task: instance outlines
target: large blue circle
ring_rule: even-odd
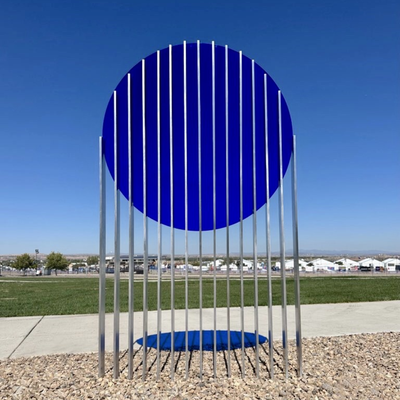
[[[228,89],[228,119],[229,137],[228,142],[229,226],[240,221],[240,107],[239,52],[228,49],[228,88],[225,82],[225,46],[215,46],[216,200],[216,229],[226,227],[226,142],[225,138],[226,124],[226,89]],[[212,48],[211,44],[200,44],[201,166],[201,230],[210,230],[214,229],[213,194],[213,167]],[[173,171],[174,205],[174,228],[185,229],[184,102],[183,45],[172,46]],[[198,231],[200,226],[199,209],[198,105],[197,62],[197,44],[186,44],[187,64],[187,134],[188,230]],[[158,221],[157,108],[157,52],[145,58],[145,99],[147,216]],[[171,226],[170,135],[169,64],[169,48],[160,51],[160,100],[161,164],[161,224]],[[252,74],[251,59],[242,56],[242,82],[243,220],[253,213],[253,155]],[[143,171],[142,62],[138,62],[129,72],[131,76],[131,97],[133,205],[143,213]],[[266,204],[266,159],[264,83],[265,71],[255,63],[255,91],[256,191],[256,209]],[[129,198],[128,143],[128,80],[126,74],[116,88],[117,105],[118,159],[118,186],[124,197]],[[279,186],[279,137],[278,114],[278,87],[267,74],[267,114],[270,197]],[[114,101],[112,95],[106,110],[103,127],[103,148],[108,169],[114,179]],[[287,105],[282,95],[282,155],[283,173],[287,171],[292,151],[292,125]]]

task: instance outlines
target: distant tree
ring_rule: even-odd
[[[343,266],[343,262],[341,261],[336,261],[335,264],[342,266]]]
[[[315,265],[311,262],[306,265],[308,266],[313,266]]]
[[[87,257],[87,258],[86,262],[88,266],[91,265],[97,265],[99,262],[99,257],[97,256],[91,256]]]
[[[5,266],[12,266],[13,262],[14,261],[10,259],[6,259],[2,261],[2,265]]]
[[[46,264],[47,268],[55,270],[57,275],[57,270],[65,270],[68,266],[68,260],[60,253],[51,252],[47,257]]]
[[[36,264],[34,259],[29,255],[29,254],[25,253],[23,255],[17,256],[13,264],[13,267],[19,270],[23,270],[24,274],[27,269],[34,268]]]

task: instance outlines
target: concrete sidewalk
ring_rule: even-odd
[[[86,315],[47,316],[4,318],[0,318],[0,359],[14,358],[62,353],[74,353],[97,352],[98,347],[98,314]],[[386,332],[391,331],[400,332],[400,301],[376,302],[315,305],[305,305],[301,306],[302,320],[302,337],[331,336],[350,334]],[[121,313],[120,326],[120,346],[122,350],[127,348],[128,336],[128,313]],[[274,340],[281,340],[281,306],[273,306],[273,326]],[[112,351],[113,314],[106,314],[106,351]],[[267,335],[268,329],[267,321],[268,315],[267,307],[259,307],[259,328],[260,334]],[[254,331],[254,307],[245,307],[245,331]],[[137,311],[134,316],[134,328],[135,340],[143,336],[142,313]],[[294,306],[288,306],[288,335],[291,340],[295,337],[295,331]],[[203,309],[203,329],[213,329],[213,309]],[[185,310],[175,310],[175,320],[176,331],[185,330]],[[199,330],[199,310],[189,310],[189,330]],[[231,308],[231,330],[240,330],[240,308]],[[217,329],[226,329],[227,312],[225,308],[219,308],[217,312]],[[162,332],[170,331],[171,311],[162,311]],[[152,310],[149,314],[149,334],[156,333],[157,312]]]

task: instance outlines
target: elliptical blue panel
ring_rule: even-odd
[[[200,331],[188,331],[188,351],[200,350]],[[228,332],[225,330],[216,330],[217,342],[216,351],[228,350]],[[214,347],[214,330],[203,330],[203,351],[213,351]],[[186,351],[186,339],[184,331],[179,331],[174,333],[174,351]],[[166,351],[171,351],[171,332],[160,333],[160,349]],[[231,350],[241,348],[241,331],[230,331]],[[244,347],[255,347],[256,343],[256,336],[254,333],[244,332]],[[148,347],[157,348],[157,334],[148,335]],[[259,343],[260,344],[266,343],[267,339],[264,335],[258,335]],[[143,338],[141,338],[136,341],[139,345],[143,345]]]
[[[202,203],[202,230],[213,230],[213,176],[212,143],[212,45],[201,43],[200,48],[201,99]],[[188,174],[188,229],[195,231],[199,230],[198,149],[198,102],[197,67],[197,43],[187,44],[187,90]],[[173,137],[174,227],[180,229],[185,228],[184,205],[184,160],[183,45],[177,45],[172,47],[173,111]],[[239,194],[239,52],[229,49],[228,56],[229,78],[228,82],[229,166],[229,226],[240,221]],[[145,59],[146,129],[147,167],[147,216],[157,221],[157,54],[153,53]],[[216,229],[226,227],[225,112],[225,47],[215,45],[216,148]],[[140,61],[129,71],[131,75],[131,110],[132,126],[133,204],[138,210],[143,211],[143,189],[142,94],[142,66]],[[169,74],[169,49],[160,50],[161,100],[161,222],[168,227],[171,223],[170,210]],[[252,115],[251,60],[243,55],[243,219],[253,214]],[[255,63],[256,159],[257,210],[266,203],[265,168],[264,70]],[[127,74],[117,86],[118,166],[118,186],[123,195],[128,199],[128,133]],[[278,112],[278,87],[268,75],[267,83],[268,135],[270,183],[270,197],[279,186]],[[113,99],[112,96],[106,110],[103,126],[103,134],[105,158],[109,171],[114,179],[114,126]],[[283,159],[284,174],[288,167],[292,151],[292,126],[288,107],[282,95]]]

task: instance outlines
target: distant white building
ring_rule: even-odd
[[[361,260],[359,263],[360,266],[374,266],[384,267],[383,262],[380,261],[372,258],[368,258]]]
[[[288,259],[290,260],[285,260],[285,269],[288,270],[293,270],[294,268],[294,260],[292,259]],[[308,263],[301,259],[299,259],[299,269],[301,270],[305,270],[307,264]],[[280,260],[275,263],[275,267],[276,267],[280,268],[281,266]]]
[[[243,265],[247,266],[249,268],[253,268],[253,260],[249,260],[243,259]]]
[[[238,266],[237,268],[236,264],[232,263],[229,266],[229,270],[232,271],[237,272],[238,270]],[[226,264],[220,266],[220,270],[224,272],[225,270],[226,272],[227,268]]]
[[[285,266],[286,270],[293,270],[294,268],[294,260],[292,259],[285,261]],[[300,270],[304,270],[307,264],[308,263],[301,259],[299,259],[299,268]]]
[[[396,270],[400,271],[400,259],[393,258],[389,258],[383,261],[383,263],[384,267],[387,272],[396,272]]]
[[[340,270],[339,269],[339,265],[335,264],[334,263],[324,259],[318,258],[307,263],[306,268],[306,272],[330,271]]]
[[[384,265],[383,262],[381,262],[375,259],[371,258],[368,258],[361,260],[359,263],[360,268],[365,268],[367,267],[375,269],[377,267],[382,267],[383,269]]]
[[[224,265],[224,260],[222,259],[216,259],[215,265],[217,270],[221,270],[221,266]],[[214,270],[214,262],[212,262],[214,261],[210,262],[208,266],[209,266],[209,270],[212,271]],[[225,269],[226,271],[226,266]]]
[[[342,258],[342,259],[335,261],[334,263],[338,265],[339,268],[337,269],[341,270],[343,269],[347,271],[356,269],[359,265],[358,263],[350,259],[346,258]]]

